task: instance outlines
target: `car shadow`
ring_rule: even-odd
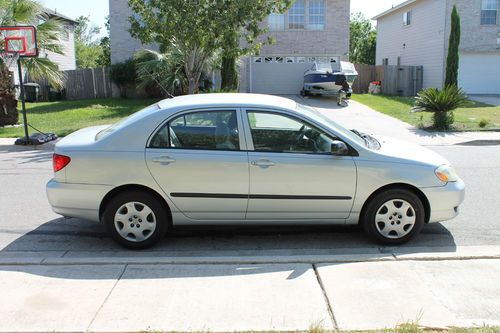
[[[454,239],[450,232],[439,223],[425,226],[420,237],[402,246],[390,247],[373,244],[357,226],[258,227],[189,227],[179,228],[172,231],[154,248],[146,250],[128,250],[121,247],[109,238],[103,225],[92,222],[75,219],[58,218],[43,224],[37,228],[21,235],[0,250],[0,271],[20,271],[25,273],[64,279],[116,279],[116,271],[102,269],[74,270],[70,269],[83,259],[83,265],[112,266],[121,267],[134,266],[133,260],[128,265],[119,259],[138,259],[137,264],[143,258],[168,258],[176,262],[185,259],[198,258],[192,265],[161,265],[162,269],[154,274],[154,278],[166,278],[239,275],[246,274],[258,274],[281,271],[290,271],[289,279],[300,276],[312,268],[311,264],[317,257],[320,262],[325,262],[323,258],[339,258],[360,255],[367,260],[373,260],[389,256],[394,251],[411,254],[426,252],[456,252],[456,247]],[[61,260],[55,265],[39,264],[8,265],[27,258],[48,258]],[[148,279],[153,278],[148,272],[153,266],[144,264],[144,270],[134,274],[133,279]],[[231,257],[228,263],[211,263],[212,258]],[[191,266],[191,269],[179,269],[178,266]],[[295,259],[297,257],[310,259],[306,261]],[[112,262],[116,257],[116,265]]]

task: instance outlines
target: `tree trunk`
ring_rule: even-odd
[[[12,84],[12,75],[4,63],[0,61],[0,126],[13,125],[17,124],[19,119],[19,114],[17,108],[17,102],[14,88]]]
[[[238,73],[236,67],[236,58],[229,56],[224,56],[222,57],[221,80],[221,89],[224,91],[233,91],[238,89]]]

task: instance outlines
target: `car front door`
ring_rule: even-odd
[[[334,156],[331,152],[331,143],[338,139],[303,120],[289,114],[272,111],[246,110],[244,119],[249,150],[250,188],[247,220],[259,220],[266,219],[292,221],[297,220],[345,219],[349,216],[355,194],[356,182],[356,167],[352,156]]]
[[[146,162],[153,177],[181,212],[190,219],[211,221],[238,220],[244,220],[248,201],[249,180],[248,159],[244,138],[242,132],[240,111],[236,109],[217,109],[186,112],[175,116],[162,126],[152,137],[146,149]]]

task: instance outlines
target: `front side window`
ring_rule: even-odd
[[[271,31],[281,31],[285,30],[285,18],[284,14],[276,14],[274,13],[269,15],[268,20],[268,24],[270,32]]]
[[[309,15],[308,30],[324,30],[325,26],[325,0],[309,0]]]
[[[411,25],[412,16],[412,12],[410,11],[408,11],[403,14],[403,25],[406,26]]]
[[[297,0],[288,11],[289,29],[304,29],[305,27],[305,0]]]
[[[481,15],[481,24],[484,25],[496,25],[497,23],[498,12],[499,6],[499,0],[482,0]]]
[[[297,153],[306,153],[331,154],[331,146],[334,139],[322,131],[303,121],[289,116],[273,113],[256,111],[248,112],[248,116],[254,148],[255,151],[262,152]]]
[[[161,128],[153,137],[150,144],[150,148],[168,148],[191,149],[214,150],[240,150],[236,111],[230,110],[227,111],[204,111],[185,114],[174,118]]]

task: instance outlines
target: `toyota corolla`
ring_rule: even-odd
[[[417,235],[425,224],[454,218],[464,198],[464,184],[445,158],[425,148],[405,142],[369,135],[345,128],[313,109],[286,98],[251,94],[206,94],[168,99],[148,107],[113,125],[82,129],[57,142],[53,159],[55,176],[47,185],[47,194],[54,211],[64,216],[104,222],[111,237],[124,246],[131,248],[145,248],[157,243],[173,227],[191,225],[345,225],[360,224],[375,241],[387,244],[402,244]]]

